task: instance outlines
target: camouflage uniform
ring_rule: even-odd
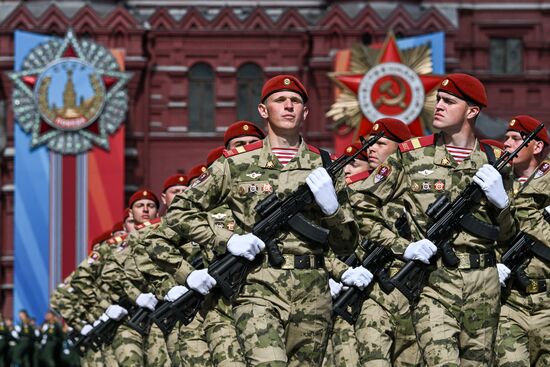
[[[247,362],[254,365],[319,365],[322,361],[330,323],[331,305],[327,274],[324,269],[307,269],[299,270],[288,264],[287,269],[277,269],[269,266],[264,256],[259,255],[256,260],[259,265],[247,276],[244,286],[235,301],[234,312],[238,332]],[[225,204],[230,208],[237,224],[245,232],[251,232],[253,224],[259,219],[254,207],[272,192],[277,192],[282,196],[290,194],[299,184],[304,182],[311,170],[322,165],[320,156],[302,142],[296,155],[284,168],[271,151],[269,140],[261,142],[234,149],[228,159],[215,161],[209,169],[191,188],[175,198],[166,216],[171,232],[188,235],[190,239],[204,245],[213,243],[213,250],[218,253],[225,253],[226,245],[233,232],[225,230],[213,231],[203,213]],[[350,212],[348,200],[342,180],[338,180],[337,190],[341,206],[334,215],[327,217],[322,215],[317,205],[313,204],[304,211],[304,215],[330,229],[329,244],[339,254],[352,251],[357,241],[357,229]],[[281,233],[277,243],[289,262],[297,255],[324,255],[329,248],[304,242],[292,232]]]
[[[392,291],[389,295],[383,292],[379,284],[375,283],[370,291],[369,298],[365,300],[355,326],[355,335],[357,342],[360,361],[360,365],[385,366],[421,366],[421,357],[413,326],[409,304],[406,298],[397,290]],[[411,241],[410,221],[402,204],[392,201],[382,208],[382,216],[386,221],[385,225],[407,241]],[[356,175],[349,184],[352,207],[361,207],[369,183],[364,176]],[[363,237],[369,238],[371,226],[368,225],[369,219],[362,216],[362,210],[355,210],[356,218],[360,226],[360,232]],[[402,266],[402,261],[395,259],[388,270],[388,275],[393,276]],[[363,259],[366,255],[360,246],[356,251],[359,259]],[[398,220],[402,222],[398,229],[396,225]],[[394,250],[397,256],[402,254]]]
[[[430,273],[417,305],[413,305],[413,322],[424,360],[429,366],[494,365],[494,343],[500,305],[500,290],[497,272],[494,266],[494,253],[495,241],[477,237],[465,231],[460,231],[454,239],[453,247],[461,262],[456,270],[442,265],[441,259],[437,260],[437,265]],[[425,213],[429,205],[441,194],[448,194],[452,201],[471,181],[478,169],[489,160],[481,150],[478,141],[470,155],[459,165],[446,149],[442,138],[437,134],[432,136],[412,139],[400,145],[398,151],[390,156],[366,181],[370,187],[365,193],[365,201],[355,208],[374,221],[363,223],[370,239],[379,244],[390,247],[394,252],[402,253],[410,242],[388,229],[381,208],[391,201],[401,200],[410,213],[412,233],[422,233],[427,227],[429,220]],[[514,235],[515,225],[509,207],[499,211],[484,198],[474,213],[476,218],[487,223],[500,225],[498,240],[508,240]],[[510,171],[503,173],[505,189],[511,189]],[[470,258],[479,259],[479,268],[471,264]],[[481,262],[480,258],[487,259],[489,266]],[[421,240],[421,236],[412,240]]]
[[[525,291],[519,291],[515,286],[510,290],[506,302],[502,307],[497,337],[498,366],[514,367],[525,366],[550,366],[550,264],[534,256],[527,265],[525,270],[527,275],[537,287],[531,286]],[[528,183],[523,185],[515,181],[515,191],[519,191],[516,197],[517,216],[521,230],[531,235],[546,246],[550,246],[550,223],[544,220],[542,216],[542,210],[550,204],[550,160],[542,162],[534,172]],[[544,284],[547,289],[539,289],[538,283]]]

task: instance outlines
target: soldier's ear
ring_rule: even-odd
[[[533,153],[536,155],[542,153],[545,147],[543,142],[538,140],[534,140],[534,144],[535,144]]]
[[[468,107],[467,115],[466,116],[468,120],[474,119],[479,115],[480,111],[480,107],[478,106],[473,105]]]
[[[269,115],[268,113],[267,106],[265,104],[261,103],[258,106],[258,111],[261,117],[265,119],[267,119]]]
[[[307,106],[304,106],[303,109],[303,120],[305,120],[309,112],[309,110]]]

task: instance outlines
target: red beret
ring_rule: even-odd
[[[496,140],[490,139],[481,139],[480,142],[480,144],[487,144],[491,146],[499,148],[500,150],[504,150],[504,143]]]
[[[201,164],[199,164],[191,169],[188,174],[189,181],[191,181],[196,178],[203,174],[205,171],[206,173],[207,168],[205,165]]]
[[[380,133],[382,130],[384,133],[384,138],[390,139],[399,143],[403,142],[412,138],[412,135],[408,127],[405,123],[400,120],[393,118],[381,118],[376,121],[373,125],[368,135],[374,135]]]
[[[131,209],[129,208],[125,208],[123,212],[123,222],[126,221],[127,218],[131,216]]]
[[[296,77],[289,75],[280,75],[267,80],[263,86],[261,96],[261,102],[263,103],[268,96],[276,92],[283,91],[291,91],[299,94],[302,98],[304,103],[306,103],[308,99],[307,91],[300,81]]]
[[[206,166],[208,167],[215,161],[222,156],[223,153],[225,149],[225,146],[221,146],[216,148],[215,148],[208,153],[206,162]]]
[[[514,131],[528,134],[534,131],[541,123],[541,122],[532,117],[528,115],[517,115],[509,122],[507,131]],[[545,143],[546,145],[550,145],[550,140],[547,129],[543,128],[536,136],[536,139],[541,141]]]
[[[351,156],[357,152],[361,147],[363,145],[359,142],[357,142],[353,144],[348,146],[344,151],[343,155],[347,156]],[[356,158],[357,159],[361,160],[368,161],[368,155],[366,150],[365,150],[359,154]]]
[[[177,174],[169,177],[165,180],[163,186],[163,191],[161,192],[165,192],[170,187],[178,185],[187,186],[189,181],[187,177],[188,176],[186,176],[182,174]]]
[[[130,209],[134,203],[139,200],[146,199],[153,201],[156,205],[158,209],[159,205],[159,201],[155,194],[151,191],[146,189],[141,189],[137,191],[130,197],[128,205]]]
[[[264,131],[251,122],[247,121],[237,121],[228,127],[224,135],[224,145],[227,146],[229,141],[234,138],[242,136],[254,136],[260,139],[265,139],[265,135]]]
[[[481,107],[485,107],[488,105],[488,101],[485,88],[479,79],[467,74],[459,73],[449,74],[441,83],[438,89],[439,90],[453,95],[464,100],[472,102]]]
[[[124,227],[123,226],[123,222],[118,222],[114,224],[112,230],[111,228],[111,233],[114,234],[116,232],[121,231],[125,231]]]

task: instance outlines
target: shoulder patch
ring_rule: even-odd
[[[370,175],[370,171],[367,170],[351,176],[346,178],[346,183],[349,185],[363,180],[369,177]]]
[[[259,148],[263,147],[263,141],[261,140],[250,144],[249,144],[242,146],[229,150],[225,150],[223,153],[224,157],[227,158],[246,152],[248,152],[259,149]]]
[[[426,136],[418,137],[416,137],[399,144],[399,150],[402,152],[406,152],[420,148],[432,145],[435,143],[435,136],[434,134]]]
[[[537,179],[547,174],[550,170],[550,161],[546,160],[545,160],[538,166],[533,178],[536,179]]]
[[[99,260],[101,257],[98,251],[92,251],[89,256],[87,262],[88,260],[88,264],[90,264],[94,263],[94,262]]]
[[[136,225],[135,228],[136,230],[140,230],[151,225],[158,223],[161,221],[161,218],[159,217],[152,219],[143,223]]]
[[[375,177],[374,180],[375,184],[383,181],[391,174],[392,170],[391,166],[387,164],[381,164],[374,172]]]

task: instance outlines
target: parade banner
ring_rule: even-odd
[[[341,50],[337,53],[334,62],[334,72],[329,74],[336,86],[335,92],[336,100],[327,114],[334,121],[332,127],[336,133],[334,138],[335,152],[340,153],[350,144],[369,131],[374,121],[383,117],[395,117],[407,123],[413,135],[420,136],[430,132],[431,128],[431,116],[435,102],[435,88],[442,79],[444,72],[444,32],[430,34],[396,40],[391,32],[384,43],[367,46],[356,44],[351,49]]]
[[[24,308],[31,314],[41,319],[48,307],[50,293],[88,254],[90,240],[109,228],[121,218],[124,201],[124,127],[120,126],[124,119],[127,107],[127,93],[124,87],[131,75],[122,72],[124,55],[119,49],[109,51],[94,43],[87,41],[79,42],[70,31],[64,39],[16,30],[14,72],[9,74],[14,86],[12,100],[16,123],[14,127],[15,164],[14,243],[14,312]]]

